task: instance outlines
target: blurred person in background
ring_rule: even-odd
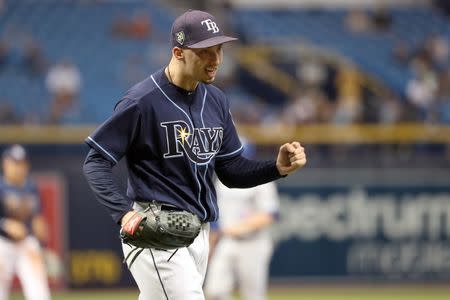
[[[150,18],[148,14],[147,13],[137,12],[132,17],[130,21],[129,28],[129,36],[136,39],[145,39],[149,37],[151,35],[152,31],[152,27]]]
[[[23,59],[23,66],[29,76],[33,77],[34,76],[39,76],[44,75],[47,69],[47,61],[44,55],[42,47],[39,42],[31,37],[29,37],[25,42],[24,48],[23,50],[24,54]]]
[[[346,28],[351,32],[356,33],[363,33],[368,32],[371,28],[371,21],[369,16],[366,11],[359,9],[352,9],[350,10],[349,10],[344,20]]]
[[[17,124],[21,122],[20,118],[16,112],[14,108],[9,99],[5,98],[0,98],[0,124],[2,125],[6,125]]]
[[[378,3],[371,17],[372,26],[375,31],[382,32],[387,32],[391,27],[393,21],[392,16],[390,10],[386,6],[381,3]]]
[[[145,13],[140,12],[136,12],[131,18],[121,15],[116,16],[113,22],[111,27],[111,31],[112,35],[118,38],[135,39],[146,39],[150,37],[152,33],[152,22],[149,15]]]
[[[340,65],[336,78],[336,84],[338,97],[337,101],[337,105],[333,121],[338,124],[352,124],[358,121],[361,121],[362,109],[363,89],[364,79],[361,74],[353,64],[345,63]]]
[[[50,67],[46,79],[47,88],[52,97],[50,111],[47,122],[52,123],[62,123],[66,119],[70,119],[71,115],[79,113],[78,110],[78,97],[81,86],[81,75],[77,67],[69,60],[62,60],[62,61]]]
[[[3,176],[0,180],[0,300],[8,300],[10,287],[15,274],[19,277],[26,300],[50,300],[50,290],[48,285],[45,264],[41,244],[46,242],[48,234],[46,223],[40,212],[41,208],[40,198],[36,186],[29,177],[30,164],[25,149],[20,145],[13,145],[5,150],[2,156],[2,164]]]
[[[413,70],[414,76],[408,81],[405,92],[408,101],[416,110],[418,115],[417,117],[417,121],[432,121],[432,108],[435,104],[438,85],[438,78],[435,71],[427,61],[419,58],[416,58],[411,64]]]
[[[437,33],[433,33],[428,36],[424,43],[424,49],[428,54],[430,62],[434,68],[439,69],[445,69],[449,61],[449,56],[450,50],[448,40],[442,35]]]
[[[350,9],[347,14],[344,20],[346,28],[351,32],[356,33],[379,32],[385,32],[389,30],[392,24],[392,17],[390,12],[388,8],[382,4],[379,3],[377,7],[372,12],[362,9]]]
[[[205,287],[205,292],[209,300],[224,300],[231,299],[235,285],[239,287],[241,298],[245,300],[261,300],[266,299],[270,260],[273,252],[273,243],[269,230],[270,226],[274,223],[278,215],[279,207],[279,199],[276,184],[272,182],[246,189],[229,189],[217,179],[216,184],[217,199],[220,213],[219,221],[213,224],[210,236],[211,249],[210,260]],[[244,142],[245,146],[244,156],[251,157],[254,151],[250,144]]]
[[[282,123],[296,125],[294,124],[319,123],[329,122],[334,113],[334,106],[322,91],[317,88],[308,88],[304,89],[298,89],[289,100],[288,104],[284,108],[281,114]]]

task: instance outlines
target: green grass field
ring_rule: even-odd
[[[357,287],[321,287],[319,284],[312,287],[305,287],[296,289],[292,288],[282,289],[281,288],[271,289],[269,295],[268,300],[450,300],[450,287],[445,287],[441,286],[437,287],[421,287],[417,286],[399,287],[371,287],[367,288]],[[52,300],[137,300],[137,291],[124,291],[120,290],[106,291],[102,291],[92,290],[94,291],[54,293]],[[21,300],[25,299],[21,295],[16,293],[10,300]]]

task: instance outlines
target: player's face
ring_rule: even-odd
[[[15,184],[20,185],[24,183],[28,174],[29,169],[29,165],[27,161],[23,160],[18,161],[10,158],[5,158],[3,161],[3,173],[5,179],[9,182]]]
[[[185,49],[186,63],[187,70],[195,81],[199,81],[204,83],[209,84],[213,82],[216,76],[219,67],[223,59],[223,55],[222,44],[210,47],[197,49]]]

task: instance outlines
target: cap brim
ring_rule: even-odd
[[[226,36],[215,36],[217,37],[210,38],[194,44],[185,46],[188,48],[198,49],[199,48],[206,48],[225,43],[237,40],[237,38]]]

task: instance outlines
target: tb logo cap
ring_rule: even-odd
[[[206,48],[232,41],[237,40],[237,38],[224,35],[220,29],[220,27],[214,16],[206,12],[198,10],[189,10],[176,18],[172,25],[171,36],[173,47],[188,48],[192,48],[196,49],[201,48]]]

